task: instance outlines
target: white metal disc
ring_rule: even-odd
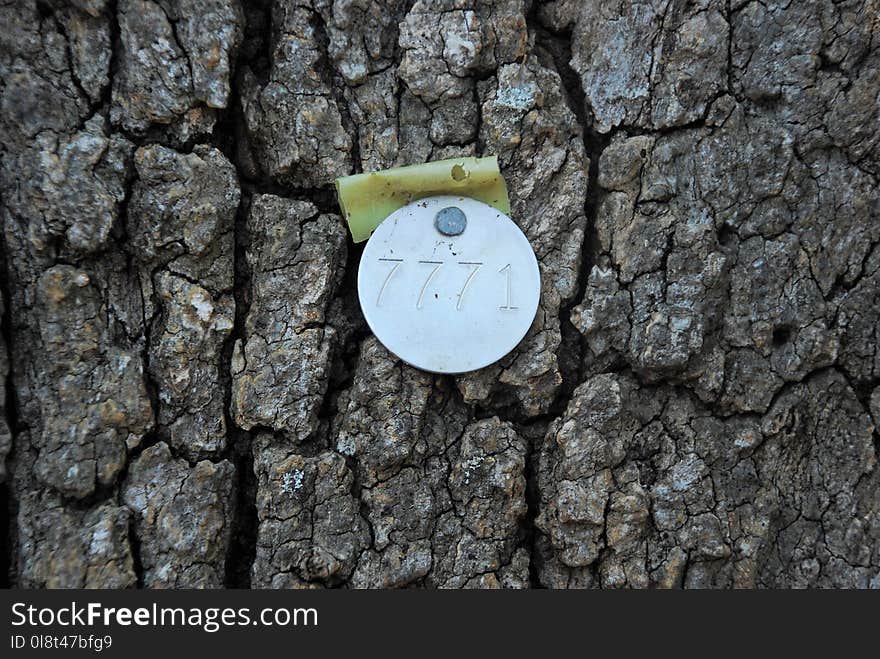
[[[361,257],[358,276],[359,301],[367,322],[380,343],[404,361],[423,370],[439,373],[463,373],[490,365],[510,352],[524,337],[536,315],[540,296],[540,275],[537,260],[527,238],[510,218],[488,205],[467,197],[438,196],[420,199],[390,214],[372,234]],[[446,236],[435,227],[437,212],[450,207],[461,209],[467,221],[461,235]],[[460,225],[452,223],[453,230],[460,230]],[[461,216],[453,211],[453,220]]]

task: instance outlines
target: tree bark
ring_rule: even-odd
[[[880,477],[876,466],[880,404],[880,3],[876,0],[638,2],[491,0],[262,0],[0,0],[0,211],[2,215],[2,344],[0,348],[0,473],[7,503],[5,559],[10,585],[25,587],[880,587]],[[541,304],[534,325],[516,350],[493,366],[462,376],[434,376],[402,364],[370,334],[355,293],[361,245],[352,244],[332,193],[336,176],[445,158],[497,154],[511,193],[512,216],[533,244],[542,272]]]

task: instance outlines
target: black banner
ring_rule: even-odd
[[[540,654],[580,647],[578,654],[588,654],[610,645],[628,654],[638,649],[670,651],[674,646],[687,655],[726,650],[738,645],[757,650],[775,636],[790,649],[800,646],[837,652],[872,632],[878,608],[876,593],[716,593],[553,592],[549,591],[503,592],[343,591],[2,591],[5,657],[38,653],[42,655],[155,656],[155,652],[206,652],[226,656],[257,652],[290,656],[321,653],[393,656],[443,652],[534,652]]]

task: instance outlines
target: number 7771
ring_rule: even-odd
[[[376,300],[376,307],[380,306],[391,281],[404,262],[404,259],[381,258],[377,260],[392,264],[379,290]],[[455,310],[461,310],[465,294],[478,272],[485,264],[481,262],[472,262],[458,261],[458,265],[466,266],[471,268],[458,294],[458,299]],[[425,295],[428,291],[432,281],[445,263],[441,261],[425,261],[417,262],[422,265],[429,265],[433,266],[429,272],[421,288],[416,304],[417,310],[422,308]],[[512,305],[512,286],[511,282],[512,274],[511,267],[509,263],[498,270],[498,274],[505,275],[504,303],[497,308],[503,311],[512,311],[519,308]]]

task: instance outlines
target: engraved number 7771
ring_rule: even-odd
[[[391,280],[405,260],[403,259],[380,258],[379,261],[393,263],[380,288],[376,301],[376,307],[381,306],[383,298]],[[460,261],[458,265],[472,266],[473,268],[467,276],[457,297],[456,310],[461,310],[464,297],[467,290],[478,272],[484,264],[480,262],[468,262]],[[434,266],[429,273],[422,286],[416,304],[416,309],[422,309],[424,297],[433,279],[443,265],[443,261],[419,261],[420,264],[425,264]],[[507,264],[499,270],[499,274],[505,274],[505,303],[499,306],[499,310],[506,311],[518,310],[518,307],[512,305],[511,278],[512,280],[511,265]]]

